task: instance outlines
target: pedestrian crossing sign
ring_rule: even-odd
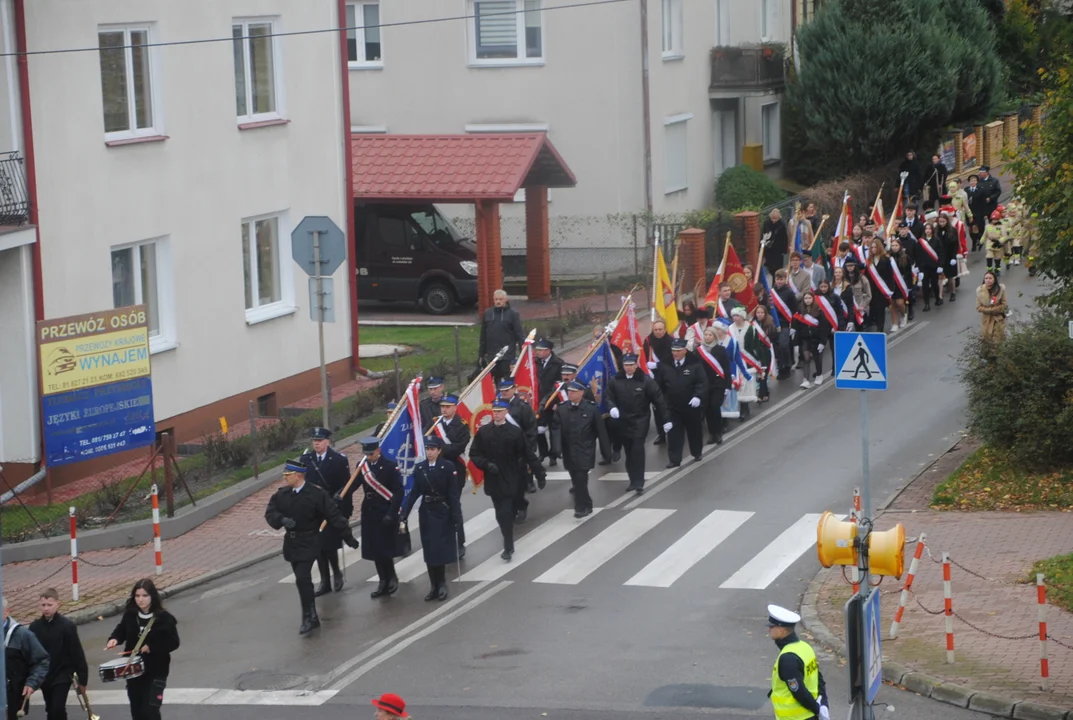
[[[835,377],[835,386],[840,389],[871,390],[886,390],[888,386],[887,377],[887,350],[885,333],[846,332],[836,332],[834,345],[835,359],[834,366],[837,370]]]
[[[874,700],[882,683],[882,664],[880,618],[880,592],[873,591],[862,604],[863,616],[863,661],[865,673],[864,687],[866,695],[866,702],[871,704]]]

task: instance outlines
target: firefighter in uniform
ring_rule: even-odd
[[[362,559],[373,561],[379,577],[379,585],[369,596],[375,599],[385,595],[393,595],[399,588],[393,560],[398,554],[399,511],[403,500],[404,488],[402,477],[395,462],[381,453],[379,437],[364,437],[360,442],[367,461],[361,475],[363,491],[363,498],[360,511]]]
[[[626,492],[633,491],[640,495],[644,489],[645,455],[644,445],[648,432],[650,415],[654,408],[657,424],[666,432],[671,429],[666,405],[657,383],[638,369],[638,356],[629,352],[622,356],[622,369],[608,384],[607,395],[611,422],[616,425],[615,432],[621,440],[625,454],[625,463],[629,481]]]
[[[533,388],[533,392],[537,398],[543,398],[550,394],[557,383],[563,380],[564,361],[553,353],[553,343],[541,337],[534,345],[534,357],[538,388]],[[541,460],[546,456],[550,456],[550,449],[547,436],[543,433],[538,433],[536,439],[538,456]],[[552,455],[552,461],[548,466],[555,466],[555,459]],[[550,417],[546,422],[540,424],[545,425],[550,421]]]
[[[437,377],[430,377],[427,382],[428,395],[419,403],[419,411],[422,428],[426,433],[431,428],[434,420],[440,413],[440,401],[444,394],[444,382],[443,378]]]
[[[302,621],[299,633],[305,636],[321,624],[315,606],[315,598],[311,572],[313,564],[320,555],[321,524],[327,521],[327,527],[341,534],[348,530],[348,525],[332,498],[320,487],[306,482],[307,468],[301,460],[292,460],[285,463],[283,478],[286,485],[278,490],[270,499],[265,514],[266,521],[274,530],[285,529],[283,548],[284,559],[291,563],[302,607]]]
[[[459,501],[467,476],[467,467],[462,457],[471,439],[470,427],[457,415],[457,396],[445,395],[440,400],[440,416],[434,425],[435,435],[443,441],[443,446],[439,457],[455,464],[458,474],[459,482],[455,488],[455,492]],[[458,526],[458,554],[460,559],[465,556],[465,537],[463,524],[460,518]],[[461,508],[458,515],[461,518]]]
[[[798,614],[776,605],[767,605],[769,636],[780,650],[773,667],[769,696],[777,720],[811,720],[818,718],[829,720],[829,710],[825,682],[819,669],[817,657],[812,647],[799,639],[795,633],[795,626],[801,619]]]
[[[602,457],[610,457],[611,445],[600,408],[596,403],[584,399],[585,385],[573,380],[567,387],[568,402],[558,405],[552,420],[552,448],[562,456],[565,469],[569,472],[574,492],[575,518],[582,518],[592,514],[593,504],[588,488],[588,474],[595,466],[596,447],[598,441]]]
[[[509,403],[509,421],[516,425],[522,430],[527,442],[535,454],[540,457],[538,449],[538,420],[529,402],[517,395],[515,382],[511,377],[500,382],[498,398]],[[526,492],[533,493],[537,492],[537,485],[532,474],[527,474],[527,481],[520,492],[520,496],[516,498],[515,509],[519,517],[518,522],[524,522],[527,516],[528,502],[525,496]]]
[[[672,427],[667,433],[668,469],[681,466],[684,442],[688,438],[690,452],[696,462],[701,459],[703,448],[703,402],[708,393],[707,380],[700,362],[694,357],[690,357],[687,348],[687,340],[675,339],[672,343],[672,360],[668,363],[660,363],[658,367],[659,385],[665,397]]]
[[[347,494],[342,492],[351,477],[348,458],[330,447],[331,430],[321,427],[315,427],[311,435],[313,448],[299,458],[307,466],[307,481],[322,488],[333,498],[344,518],[349,519],[353,512],[352,494],[356,487],[353,483]],[[321,582],[314,595],[319,597],[333,591],[340,592],[344,584],[344,576],[340,567],[338,553],[344,541],[351,548],[358,548],[358,543],[349,527],[343,535],[328,527],[322,532],[320,554],[317,561]]]
[[[425,440],[426,459],[415,466],[413,476],[413,486],[404,504],[402,516],[405,523],[418,498],[423,499],[419,511],[422,550],[430,581],[431,588],[424,601],[446,600],[448,596],[446,577],[446,566],[458,560],[457,530],[462,527],[462,517],[459,497],[461,484],[457,467],[454,463],[443,459],[441,455],[444,443],[437,435]]]

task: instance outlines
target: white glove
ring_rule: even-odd
[[[692,408],[698,408],[701,404],[701,400],[697,397],[693,397],[689,402],[689,406]]]
[[[673,423],[671,422],[667,422],[663,424],[663,429],[665,433],[670,431],[673,427]]]
[[[941,267],[936,270],[937,275],[944,275],[943,270]]]
[[[537,429],[537,433],[541,435],[545,434],[547,431],[547,427],[545,426],[538,426]]]
[[[796,329],[792,328],[790,330],[790,339],[794,339],[796,335]]]
[[[818,344],[817,347],[817,353],[822,353],[824,349],[824,345],[822,344]]]
[[[854,323],[848,323],[847,325],[846,332],[850,332],[854,331],[855,326]]]
[[[613,323],[609,323],[605,328],[605,329],[609,334],[613,334],[617,326]]]
[[[650,361],[646,363],[649,370],[656,370],[658,366],[658,362]]]
[[[964,259],[964,255],[960,253],[958,253],[956,257],[956,259]],[[953,261],[951,264],[955,264]]]
[[[828,708],[824,705],[820,705],[819,719],[824,720],[830,720],[830,716]],[[822,696],[821,696],[819,700],[822,700]]]
[[[619,419],[620,415],[619,409],[616,407],[611,408],[609,413],[611,418],[615,419]]]
[[[956,266],[956,259],[951,259],[950,261],[950,265],[952,266]],[[959,256],[960,258],[960,253]]]

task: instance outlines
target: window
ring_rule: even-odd
[[[241,228],[245,301],[247,323],[259,322],[293,312],[293,278],[282,262],[290,256],[290,245],[283,228],[280,214],[243,220]]]
[[[689,185],[688,180],[688,145],[687,124],[692,115],[684,114],[665,119],[664,168],[664,174],[665,194],[669,194],[687,189]]]
[[[152,54],[149,45],[149,27],[103,28],[98,32],[103,104],[103,111],[106,140],[118,140],[159,135],[156,125],[158,115],[153,90]]]
[[[471,14],[473,18],[471,49],[473,63],[478,64],[541,64],[543,60],[543,42],[541,0],[471,0]]]
[[[715,42],[717,46],[725,47],[730,46],[730,0],[715,0],[715,19],[716,23],[715,32]]]
[[[777,40],[780,32],[779,21],[779,3],[783,0],[761,0],[761,31],[762,41],[769,42]]]
[[[174,316],[174,304],[172,300],[169,245],[163,238],[111,249],[111,261],[114,308],[145,304],[147,312],[151,352],[158,352],[176,347]]]
[[[683,13],[682,0],[662,0],[662,56],[666,59],[674,59],[683,57],[684,53],[683,42]]]
[[[764,160],[778,160],[780,156],[780,136],[781,130],[780,121],[779,102],[774,102],[762,106],[762,135]]]
[[[233,44],[235,71],[237,117],[240,123],[260,122],[281,117],[280,86],[277,70],[278,62],[276,55],[278,49],[274,39],[275,23],[271,20],[250,20],[246,21],[235,21],[233,25]]]
[[[365,67],[382,67],[380,18],[378,0],[347,4],[346,11],[348,61],[352,66]]]

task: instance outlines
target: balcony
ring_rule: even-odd
[[[712,67],[710,87],[710,91],[773,90],[781,89],[785,85],[784,68],[784,46],[777,44],[766,44],[761,46],[713,47],[710,54]]]
[[[0,226],[20,226],[29,222],[30,206],[27,188],[24,160],[18,150],[4,153],[0,153]]]

